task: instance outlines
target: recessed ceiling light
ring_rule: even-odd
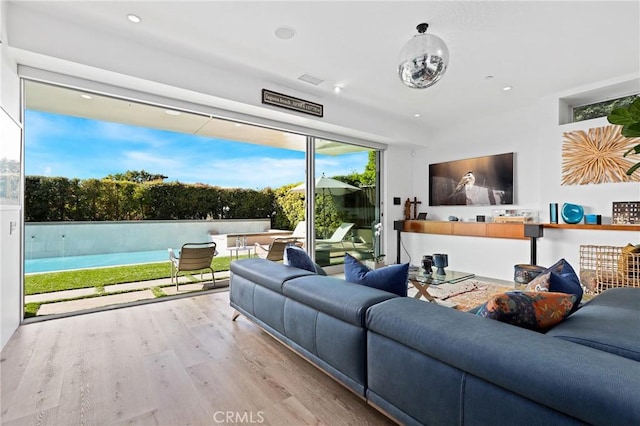
[[[503,91],[508,91],[512,90],[512,86],[505,86],[504,88],[503,86]]]
[[[179,111],[171,110],[165,110],[165,113],[169,115],[176,116],[180,115],[181,113]]]
[[[274,31],[274,35],[279,39],[284,40],[288,40],[293,38],[296,34],[296,32],[294,28],[287,26],[282,26],[278,28]]]
[[[92,96],[91,96],[87,94],[82,94],[79,96],[85,99],[92,99]]]
[[[128,14],[127,17],[128,20],[133,23],[139,23],[143,20],[140,17],[134,14]]]
[[[333,89],[334,93],[338,94],[342,91],[342,87],[339,85],[335,85]]]
[[[421,114],[417,113],[413,115],[415,116],[414,117],[418,118],[419,116],[420,118]]]
[[[240,123],[235,123],[234,126],[236,127],[240,127],[243,125]]]

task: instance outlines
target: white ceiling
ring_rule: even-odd
[[[331,93],[335,83],[345,88],[339,96],[361,105],[380,109],[399,119],[421,120],[431,126],[444,125],[494,114],[534,103],[541,97],[616,77],[640,74],[640,10],[638,1],[435,1],[407,2],[325,1],[321,2],[173,1],[140,1],[76,2],[51,1],[47,2],[13,2],[12,6],[36,10],[53,18],[88,27],[93,31],[113,34],[137,42],[119,49],[134,49],[137,44],[152,46],[241,74],[266,80],[310,94]],[[398,52],[415,33],[415,26],[421,22],[430,23],[429,31],[441,37],[448,44],[451,59],[449,69],[443,79],[431,88],[417,90],[402,86],[396,72]],[[297,36],[290,40],[278,40],[273,30],[284,25],[294,28]],[[325,81],[317,87],[297,80],[305,72]],[[142,24],[132,24],[125,18],[130,12],[142,17]],[[505,92],[503,86],[512,86],[513,90]]]

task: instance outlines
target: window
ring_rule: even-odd
[[[63,314],[79,308],[56,307],[60,290],[83,289],[79,298],[91,298],[95,308],[115,293],[129,292],[130,302],[176,294],[169,275],[167,248],[178,249],[183,243],[215,240],[219,254],[212,263],[216,271],[228,270],[232,252],[227,249],[243,241],[241,249],[255,249],[255,243],[268,245],[274,232],[286,235],[303,220],[315,231],[312,238],[327,239],[343,224],[351,225],[348,233],[335,242],[323,241],[324,266],[341,265],[346,249],[364,259],[373,254],[371,224],[379,219],[379,150],[358,144],[223,119],[198,109],[173,108],[170,103],[154,104],[82,89],[24,80],[25,148],[24,270],[25,316]],[[323,173],[341,186],[337,188],[317,186],[311,201],[294,189],[313,179],[314,173],[307,169],[312,157],[316,178]],[[113,266],[137,265],[122,272],[128,276],[112,281],[108,270],[95,279],[81,278],[82,274]],[[179,288],[181,292],[206,289],[200,281]],[[136,294],[154,279],[152,290]],[[315,215],[305,212],[315,205]],[[43,299],[44,288],[50,299]],[[126,290],[116,286],[126,283]]]
[[[627,96],[613,99],[574,107],[572,109],[572,116],[573,114],[572,122],[577,122],[607,116],[614,109],[630,105],[633,101],[639,97],[639,94]]]

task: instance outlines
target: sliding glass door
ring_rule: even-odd
[[[169,277],[167,248],[178,249],[185,243],[216,241],[219,254],[213,261],[217,272],[227,271],[233,250],[240,244],[246,257],[267,251],[274,237],[295,235],[322,266],[342,265],[346,253],[363,260],[372,258],[377,251],[372,226],[379,221],[379,151],[358,145],[236,121],[222,119],[205,112],[154,104],[24,79],[25,137],[24,251],[25,316],[36,316],[65,313],[63,304],[70,301],[83,310],[82,299],[105,300],[115,295],[128,301],[166,296],[203,287],[198,281],[173,290]],[[102,267],[121,267],[145,264],[143,277],[136,268],[124,271],[124,278],[113,282],[114,273],[103,273]],[[98,278],[83,278],[94,269]],[[72,301],[64,290],[76,290]]]
[[[323,266],[338,265],[342,264],[346,253],[362,260],[371,259],[374,255],[376,242],[373,237],[373,227],[380,217],[378,171],[379,152],[372,149],[336,141],[315,138],[314,164],[315,174],[315,208],[313,214],[315,225],[315,256],[318,263]]]

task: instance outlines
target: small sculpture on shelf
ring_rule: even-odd
[[[408,197],[404,204],[404,216],[405,220],[411,220],[411,202],[409,198]]]
[[[405,206],[404,211],[405,220],[416,220],[418,216],[417,210],[418,208],[418,204],[422,204],[420,200],[419,202],[415,196],[412,202],[408,197],[406,201],[405,200],[404,208]],[[411,214],[411,205],[413,205],[413,217]]]

